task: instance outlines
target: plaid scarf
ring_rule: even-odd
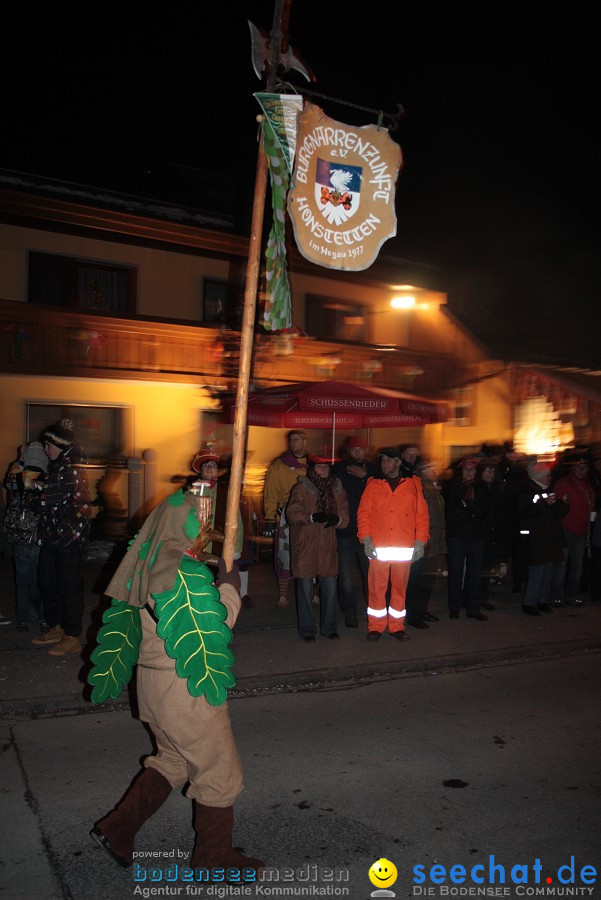
[[[317,512],[337,513],[337,503],[334,491],[334,485],[336,478],[331,472],[328,477],[324,478],[317,475],[311,466],[307,473],[307,479],[316,487],[318,492],[317,503]]]

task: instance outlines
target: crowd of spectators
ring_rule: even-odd
[[[428,629],[437,619],[427,607],[437,578],[446,577],[449,619],[469,618],[484,623],[495,610],[493,586],[507,582],[526,616],[545,615],[562,606],[579,607],[590,601],[601,602],[601,446],[577,447],[553,456],[530,456],[515,451],[510,442],[488,442],[442,469],[415,444],[387,447],[372,453],[362,436],[349,437],[339,449],[341,459],[309,457],[306,433],[296,430],[288,435],[288,449],[275,460],[267,474],[264,499],[266,519],[276,519],[275,569],[278,580],[278,606],[287,606],[287,582],[295,580],[300,636],[313,639],[317,630],[312,608],[321,605],[319,627],[323,636],[338,636],[333,606],[335,595],[346,628],[356,628],[365,615],[372,640],[385,630],[404,640],[407,628]],[[62,421],[46,429],[40,445],[34,441],[10,467],[5,480],[10,515],[23,524],[24,509],[36,528],[10,538],[16,564],[17,630],[29,631],[32,615],[37,618],[41,635],[32,642],[49,648],[51,654],[79,651],[83,594],[80,568],[90,523],[85,513],[87,494],[78,469],[83,456],[74,439],[71,423]],[[387,519],[393,506],[410,525],[410,534]],[[307,492],[296,491],[292,520],[287,521],[288,503],[299,480]],[[380,528],[385,520],[391,541],[385,540]],[[428,538],[423,522],[427,506]],[[12,624],[5,616],[0,624]]]
[[[478,451],[453,463],[438,481],[446,512],[449,578],[449,605],[451,618],[459,605],[457,590],[461,590],[461,604],[474,610],[478,572],[480,576],[480,609],[494,609],[488,598],[490,586],[512,577],[512,592],[522,598],[522,611],[528,615],[540,615],[562,606],[584,606],[587,598],[600,602],[601,529],[598,519],[601,500],[601,449],[597,447],[577,447],[556,455],[536,456],[516,452],[511,444],[484,443]],[[458,535],[462,535],[461,555],[458,548]]]
[[[495,609],[493,586],[511,581],[512,591],[526,616],[541,616],[563,606],[582,607],[588,600],[601,601],[601,528],[598,515],[601,498],[601,452],[596,448],[576,448],[554,456],[531,456],[515,451],[511,443],[484,443],[477,450],[452,462],[443,471],[414,444],[388,447],[370,456],[365,440],[352,436],[341,448],[342,459],[327,470],[334,486],[348,495],[350,515],[336,522],[337,545],[338,555],[338,598],[346,627],[357,627],[361,598],[368,623],[368,638],[376,640],[386,626],[392,635],[406,640],[406,626],[425,630],[438,619],[427,608],[437,576],[447,576],[449,619],[458,619],[462,616],[484,623]],[[308,601],[303,593],[301,637],[316,631]],[[328,570],[327,594],[330,624],[321,633],[332,632],[331,565]],[[392,508],[398,519],[410,523],[410,535],[387,520]],[[427,541],[421,520],[424,501],[427,506],[429,524]],[[319,522],[307,518],[294,523],[310,530]],[[391,540],[386,540],[380,530],[383,522]],[[401,496],[414,498],[407,505]],[[293,575],[295,549],[292,541]]]

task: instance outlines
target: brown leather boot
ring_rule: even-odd
[[[265,862],[259,859],[246,856],[234,849],[232,845],[233,819],[233,806],[227,807],[211,807],[195,802],[194,821],[194,828],[196,836],[191,863],[191,867],[201,867],[209,869],[234,867],[239,868],[254,868],[257,872],[265,867]]]
[[[145,767],[135,778],[122,799],[113,811],[97,822],[90,833],[96,842],[122,867],[130,867],[133,862],[134,838],[141,827],[160,807],[171,793],[172,785],[155,768]]]

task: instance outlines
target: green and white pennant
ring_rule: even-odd
[[[297,114],[302,111],[302,98],[297,95],[286,95],[261,93],[255,95],[265,114],[265,120],[263,124],[264,144],[270,174],[273,218],[266,250],[266,294],[263,325],[266,330],[278,331],[290,328],[292,323],[291,294],[287,271],[287,260],[285,240],[285,223],[286,197],[296,149],[297,125]]]

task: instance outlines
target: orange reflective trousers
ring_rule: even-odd
[[[387,626],[390,633],[399,632],[405,630],[405,597],[412,562],[387,562],[370,559],[368,575],[368,627],[370,631],[384,632]],[[386,608],[386,596],[389,580],[391,585],[389,609]]]

